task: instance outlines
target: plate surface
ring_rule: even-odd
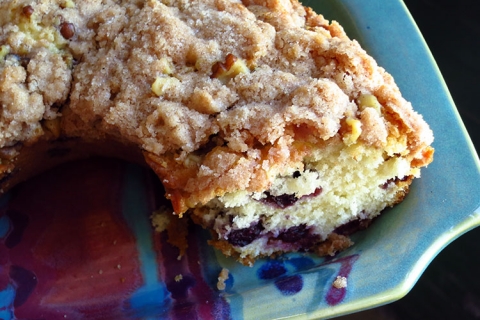
[[[356,245],[335,257],[326,259],[308,255],[294,254],[274,260],[261,260],[252,268],[244,267],[218,253],[206,245],[208,234],[195,226],[189,234],[189,248],[183,260],[177,260],[178,251],[168,243],[164,233],[157,234],[152,231],[149,216],[162,200],[156,198],[158,187],[151,173],[142,168],[116,160],[96,159],[61,166],[18,187],[0,200],[0,319],[230,319],[321,318],[337,316],[395,301],[407,293],[436,254],[455,238],[480,224],[480,166],[478,158],[435,63],[402,1],[313,0],[304,2],[330,19],[338,20],[345,28],[350,37],[355,38],[393,76],[405,96],[431,125],[435,135],[435,160],[412,185],[410,194],[404,202],[385,213],[368,229],[353,236]],[[230,270],[224,293],[216,289],[217,277],[222,267]],[[331,285],[338,275],[348,278],[348,288],[337,289]]]

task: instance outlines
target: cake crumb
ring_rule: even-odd
[[[223,267],[219,274],[218,279],[217,285],[217,289],[221,291],[225,290],[226,286],[225,282],[229,277],[229,270]]]
[[[333,286],[338,289],[345,288],[347,287],[347,278],[345,277],[339,276],[338,275],[333,283]]]
[[[183,279],[183,275],[182,274],[178,274],[180,275],[175,276],[174,280],[177,282],[179,282]]]
[[[103,274],[103,270],[100,269],[98,273],[101,274]]]
[[[156,232],[160,233],[166,230],[170,222],[170,215],[172,215],[172,211],[167,209],[167,208],[162,206],[157,210],[153,212],[151,216],[152,224]]]

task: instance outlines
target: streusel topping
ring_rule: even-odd
[[[65,0],[12,1],[1,1],[0,62],[0,148],[22,141],[31,142],[42,136],[46,121],[62,116],[63,135],[110,137],[138,146],[149,154],[147,158],[159,165],[168,162],[179,172],[158,171],[170,191],[180,190],[203,203],[215,195],[222,195],[233,186],[248,190],[259,190],[268,186],[288,162],[300,167],[307,148],[297,142],[318,144],[340,134],[346,146],[359,142],[386,150],[386,156],[401,155],[410,159],[417,167],[429,161],[427,147],[434,137],[425,122],[402,97],[392,78],[354,40],[350,40],[336,22],[331,23],[296,1],[166,0],[161,1]],[[198,178],[188,182],[185,171]]]

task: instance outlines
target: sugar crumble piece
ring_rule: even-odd
[[[218,290],[221,291],[225,290],[226,286],[225,280],[226,281],[229,277],[229,270],[223,267],[219,274],[218,278],[217,287]]]
[[[181,274],[177,274],[179,275],[175,276],[174,280],[176,281],[174,282],[179,282],[183,279],[183,275]]]
[[[160,233],[166,230],[170,222],[170,215],[172,214],[171,210],[169,211],[166,207],[162,206],[157,210],[152,213],[151,217],[152,225],[154,228],[156,232]]]
[[[339,276],[338,275],[333,283],[333,286],[338,289],[346,288],[347,286],[347,278],[345,277]]]

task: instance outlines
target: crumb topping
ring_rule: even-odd
[[[385,157],[401,154],[418,166],[427,165],[431,158],[432,131],[401,95],[392,78],[354,40],[350,40],[338,23],[328,21],[296,1],[158,0],[92,0],[38,1],[10,0],[0,2],[0,148],[20,142],[33,142],[48,133],[55,135],[111,137],[137,145],[145,151],[146,159],[163,181],[177,214],[233,190],[262,191],[268,189],[285,167],[301,168],[312,144],[318,145],[339,135],[347,146],[361,143],[385,149]],[[61,118],[60,129],[48,121]]]

